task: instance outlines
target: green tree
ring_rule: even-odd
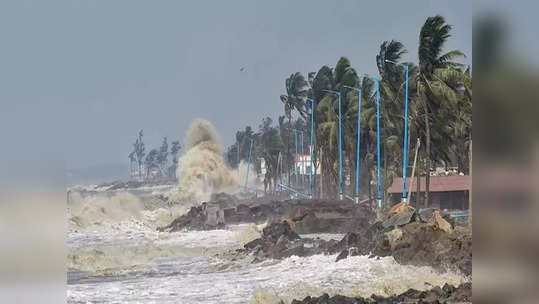
[[[160,172],[161,176],[166,176],[165,171],[166,167],[168,163],[168,153],[169,155],[167,137],[164,137],[160,148],[156,157],[156,164],[158,165]]]
[[[171,144],[170,154],[172,158],[172,164],[169,168],[169,177],[174,178],[176,178],[176,171],[178,163],[178,154],[181,149],[181,146],[179,141],[173,141]]]
[[[151,172],[154,168],[158,168],[157,157],[158,159],[159,151],[156,149],[152,149],[146,156],[144,163],[146,171],[146,178],[151,178],[150,174]]]
[[[278,181],[278,174],[277,165],[279,153],[282,150],[283,146],[279,132],[279,129],[273,126],[273,122],[271,118],[267,117],[263,119],[256,136],[256,154],[264,160],[266,170],[264,178],[264,185],[265,191],[275,192],[275,186]]]
[[[142,168],[144,160],[145,152],[145,146],[143,140],[143,130],[140,130],[138,134],[138,138],[134,144],[134,150],[136,158],[138,165],[138,173],[140,179],[142,176]]]
[[[419,62],[419,70],[415,77],[415,82],[417,85],[416,99],[423,105],[423,112],[425,127],[425,155],[427,162],[425,201],[427,207],[429,200],[430,174],[428,173],[432,165],[432,161],[431,144],[432,136],[431,132],[433,123],[440,123],[440,119],[436,120],[436,114],[443,111],[444,109],[453,108],[458,104],[459,93],[458,89],[454,86],[455,82],[463,86],[465,90],[471,92],[471,80],[465,73],[461,71],[462,64],[453,61],[454,59],[465,56],[460,50],[453,50],[443,54],[443,47],[451,35],[452,26],[446,23],[445,19],[439,15],[427,18],[420,31],[418,52]],[[442,139],[441,134],[438,138]],[[438,143],[437,147],[442,146]]]
[[[289,121],[289,125],[292,125],[291,121],[293,112],[295,109],[304,119],[306,116],[306,105],[305,100],[307,96],[309,89],[308,83],[300,72],[292,73],[291,76],[285,80],[285,84],[286,94],[281,95],[280,98],[284,105],[284,112]],[[287,164],[286,169],[288,173],[288,180],[290,180],[290,165],[292,162],[292,157],[290,151],[290,139],[292,136],[292,129],[288,130],[289,134],[286,144],[287,149],[286,154]]]

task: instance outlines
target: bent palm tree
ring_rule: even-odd
[[[285,84],[286,94],[281,95],[280,98],[284,105],[285,116],[289,119],[289,126],[291,126],[292,113],[295,109],[305,120],[307,111],[306,109],[305,100],[307,96],[309,87],[307,82],[302,74],[298,72],[291,74],[291,76],[285,80]],[[286,144],[287,148],[287,157],[288,161],[287,164],[288,180],[290,180],[290,171],[288,168],[291,164],[290,145],[290,141],[291,135],[292,130],[289,130],[290,136],[288,136]]]
[[[445,19],[439,15],[427,18],[421,29],[419,39],[419,47],[418,51],[419,61],[419,70],[416,75],[417,93],[418,100],[422,102],[424,114],[426,142],[425,148],[427,163],[425,201],[425,206],[428,205],[429,196],[430,176],[429,171],[432,166],[431,161],[431,128],[433,117],[441,108],[446,107],[457,102],[458,89],[450,84],[455,82],[459,83],[463,86],[471,93],[471,81],[469,77],[459,69],[464,65],[453,61],[454,59],[465,56],[460,50],[453,50],[446,53],[442,53],[445,42],[451,37],[450,33],[452,26],[446,23]]]

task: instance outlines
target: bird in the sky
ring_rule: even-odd
[[[240,71],[244,71],[244,69],[246,68],[242,67],[241,66]]]

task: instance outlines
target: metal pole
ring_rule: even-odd
[[[314,114],[315,116],[314,105],[315,101],[313,99],[309,99],[311,102],[311,131],[310,152],[310,162],[309,183],[309,195],[311,199],[313,198],[312,185],[313,165],[313,151],[314,131]]]
[[[302,179],[301,177],[302,187],[302,188],[304,192],[305,184],[305,172],[304,163],[305,165],[304,158],[304,132],[301,132],[301,173]]]
[[[343,190],[342,171],[342,123],[341,102],[341,92],[337,92],[338,96],[339,108],[339,199],[343,201]]]
[[[298,176],[297,163],[298,153],[297,132],[298,131],[294,130],[295,138],[295,158],[294,162],[295,172],[295,187],[298,187]]]
[[[357,138],[356,167],[355,196],[355,202],[359,204],[359,188],[360,166],[360,144],[361,122],[361,89],[357,89],[358,95],[358,112],[357,133]]]
[[[250,139],[250,143],[249,154],[247,170],[246,178],[245,183],[245,188],[247,188],[248,182],[249,172],[251,159],[251,155],[252,149],[253,139]]]
[[[411,178],[411,182],[413,183],[413,181],[415,172],[418,150],[420,146],[420,141],[418,137],[417,139],[417,143],[416,143],[414,159],[413,165]],[[408,192],[408,202],[410,202],[411,190],[413,188],[413,184],[410,187],[409,191]],[[416,207],[417,205],[417,196],[419,196],[419,193],[416,193]]]
[[[404,147],[403,164],[403,188],[402,197],[404,202],[407,203],[406,190],[406,184],[407,176],[406,172],[407,168],[407,152],[408,124],[408,76],[409,70],[408,66],[405,65],[406,76],[405,105],[405,119],[404,138],[403,149]]]
[[[381,180],[380,157],[380,143],[380,88],[380,82],[379,78],[375,78],[376,82],[376,87],[377,109],[377,193],[377,199],[378,207],[381,208],[382,206],[382,199]]]

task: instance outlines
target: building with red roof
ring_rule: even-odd
[[[452,210],[450,209],[456,209],[463,210],[468,209],[469,190],[471,189],[471,180],[469,176],[465,175],[451,175],[449,176],[430,176],[429,207]],[[403,178],[395,178],[392,184],[387,190],[390,199],[392,203],[400,202],[402,198],[403,182]],[[407,190],[411,192],[410,202],[413,206],[417,206],[417,197],[418,187],[417,178],[413,178],[407,177]],[[421,177],[419,184],[419,197],[420,201],[419,207],[423,207],[425,186],[425,177]]]

